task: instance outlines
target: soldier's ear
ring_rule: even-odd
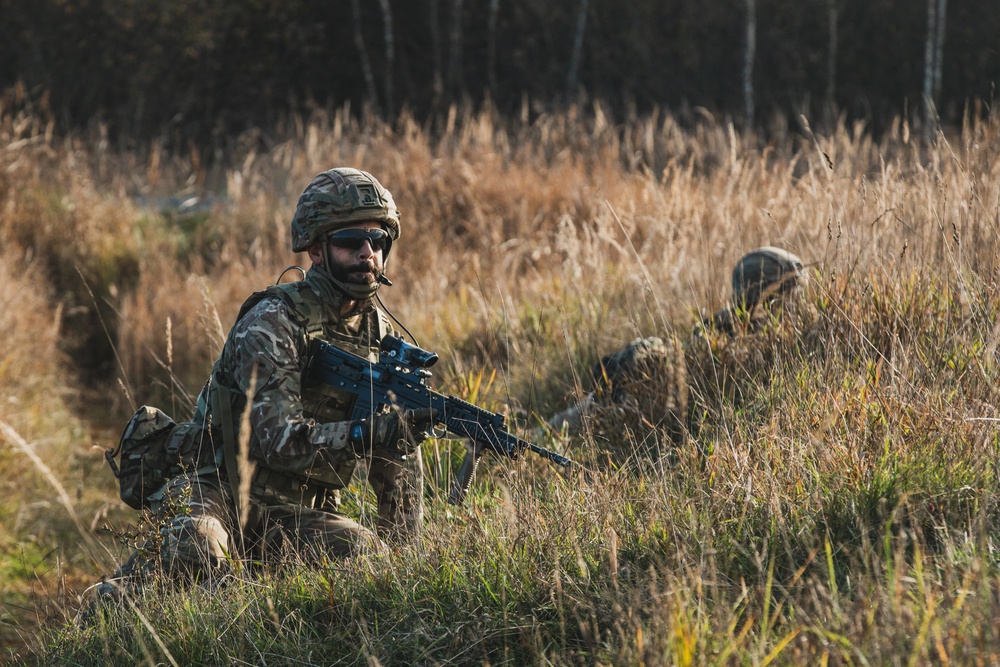
[[[320,242],[312,243],[307,249],[307,252],[312,263],[318,265],[323,265],[323,254]]]

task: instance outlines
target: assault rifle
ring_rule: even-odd
[[[319,340],[306,374],[307,382],[321,383],[355,395],[350,420],[365,419],[389,406],[405,409],[431,408],[436,410],[435,422],[451,433],[469,439],[468,450],[449,496],[450,504],[460,505],[469,489],[481,454],[488,450],[499,456],[515,459],[527,449],[566,468],[572,463],[568,458],[524,440],[507,432],[505,415],[491,412],[455,397],[439,393],[427,387],[426,380],[431,374],[428,369],[438,361],[438,355],[410,344],[398,337],[387,335],[381,341],[379,362],[372,362]]]

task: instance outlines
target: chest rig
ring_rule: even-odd
[[[266,298],[279,298],[284,304],[292,321],[298,325],[304,339],[297,342],[305,345],[306,357],[303,361],[303,371],[308,367],[319,339],[360,357],[376,361],[379,353],[379,343],[385,335],[392,333],[391,325],[386,315],[378,309],[372,309],[348,320],[341,318],[337,309],[323,303],[320,297],[306,280],[272,286],[251,295],[242,306],[236,319],[237,323],[255,306]],[[259,460],[251,486],[253,496],[269,496],[310,506],[320,502],[325,493],[345,487],[352,477],[356,466],[354,455],[350,454],[332,468],[329,461],[321,468],[307,472],[303,477],[265,468]],[[246,407],[246,397],[242,392],[228,387],[221,376],[221,355],[212,374],[212,411],[215,423],[221,425],[225,466],[234,494],[238,496],[236,447],[239,437],[239,420]],[[348,420],[355,395],[324,385],[303,382],[300,392],[304,416],[320,422],[334,422]],[[260,446],[250,434],[250,452]]]

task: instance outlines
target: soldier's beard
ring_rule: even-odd
[[[337,288],[347,296],[356,300],[368,299],[373,296],[381,284],[379,279],[383,272],[372,262],[359,262],[348,265],[330,261],[328,272]]]
[[[378,282],[378,278],[379,272],[374,263],[368,262],[360,262],[349,266],[333,264],[331,274],[335,278],[343,282],[364,285],[370,284]]]

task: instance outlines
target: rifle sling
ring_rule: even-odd
[[[211,394],[212,400],[212,412],[218,415],[221,422],[223,438],[223,449],[226,472],[230,485],[234,503],[238,516],[241,505],[238,462],[236,448],[236,436],[232,412],[232,406],[229,397],[229,390],[221,386],[213,377]],[[224,392],[226,395],[226,399],[221,398]]]

